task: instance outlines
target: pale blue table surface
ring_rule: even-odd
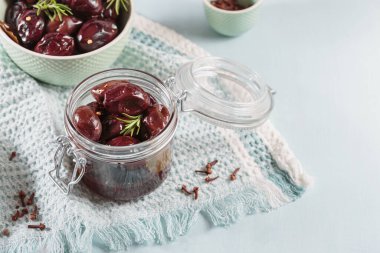
[[[314,176],[315,184],[302,198],[294,203],[268,214],[245,217],[227,229],[211,227],[203,218],[188,233],[176,241],[162,246],[145,246],[133,248],[132,252],[216,252],[220,253],[233,252],[319,252],[380,252],[380,50],[380,0],[264,0],[261,8],[261,14],[252,30],[240,37],[230,38],[219,36],[209,28],[203,11],[202,0],[134,0],[138,12],[177,31],[215,55],[230,58],[249,66],[257,72],[277,91],[275,109],[271,116],[271,120],[284,136],[308,172]],[[96,246],[93,252],[104,252]]]

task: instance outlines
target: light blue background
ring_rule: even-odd
[[[161,246],[147,246],[134,248],[132,252],[216,252],[220,253],[233,252],[380,252],[380,88],[380,0],[264,0],[257,23],[252,30],[238,38],[227,38],[218,35],[209,28],[203,12],[202,0],[135,0],[138,12],[177,31],[215,55],[230,58],[247,65],[258,73],[277,91],[275,109],[270,119],[284,136],[307,170],[315,178],[315,185],[298,201],[271,213],[243,218],[228,229],[211,227],[204,219],[200,220],[187,235],[174,242]],[[103,252],[98,247],[93,252]]]

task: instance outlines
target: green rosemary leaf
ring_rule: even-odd
[[[128,0],[107,0],[107,7],[105,8],[109,9],[113,5],[117,15],[121,14],[120,13],[120,6],[123,6],[123,9],[126,11],[128,11]]]
[[[128,11],[127,2],[124,0],[121,1],[121,2],[125,11]]]
[[[119,15],[120,5],[120,1],[117,0],[115,4],[115,6],[116,14]]]
[[[59,20],[62,21],[62,14],[61,13],[57,13],[58,15]],[[64,12],[63,11],[63,13],[64,13]]]
[[[33,6],[36,10],[37,8],[37,15],[40,15],[42,11],[43,12],[47,15],[50,20],[54,20],[58,15],[59,20],[62,21],[62,17],[63,15],[67,16],[73,14],[71,10],[67,5],[55,2],[57,1],[55,0],[40,0],[35,4]]]
[[[120,133],[121,135],[125,135],[129,134],[132,136],[136,133],[138,134],[140,130],[141,125],[141,121],[142,115],[133,116],[126,114],[121,114],[127,119],[116,117],[114,118],[122,123],[124,123],[124,126]]]
[[[115,0],[107,0],[107,4],[108,3],[106,8],[108,9],[113,5],[114,1]]]

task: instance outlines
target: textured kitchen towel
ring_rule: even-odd
[[[64,196],[48,177],[48,171],[53,168],[53,156],[57,146],[53,143],[57,136],[63,134],[63,113],[65,102],[72,89],[52,86],[39,83],[16,67],[0,46],[0,230],[7,226],[11,233],[10,237],[0,236],[0,252],[35,252],[39,250],[46,252],[90,252],[92,240],[104,242],[110,250],[126,249],[131,245],[155,242],[160,243],[174,239],[186,233],[199,215],[204,215],[215,225],[221,226],[231,224],[243,215],[270,211],[298,199],[308,186],[309,178],[303,171],[300,164],[278,132],[268,122],[255,130],[236,131],[217,127],[203,121],[190,113],[183,113],[180,117],[179,127],[175,137],[174,155],[171,173],[167,179],[156,191],[141,199],[126,203],[116,203],[91,195],[85,187],[78,185],[70,196]],[[170,30],[138,15],[130,41],[114,66],[142,69],[164,79],[172,75],[179,65],[195,57],[207,55],[205,51]],[[13,223],[10,218],[17,204],[17,191],[22,190],[36,192],[36,201],[40,209],[40,216],[50,230],[41,231],[26,229],[26,222],[22,219]],[[215,158],[219,159],[216,169],[220,178],[211,184],[205,184],[202,177],[194,176],[194,168],[200,168]],[[198,201],[183,194],[178,190],[182,184],[201,187]],[[227,177],[236,166],[241,168],[236,181],[230,182]],[[18,154],[12,161],[8,160],[9,154],[15,150]]]

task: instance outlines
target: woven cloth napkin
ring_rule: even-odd
[[[48,171],[53,168],[53,157],[57,147],[54,142],[58,135],[64,134],[63,125],[63,110],[71,88],[56,87],[39,83],[21,70],[11,61],[0,45],[0,229],[7,227],[10,232],[10,237],[0,236],[0,252],[35,252],[41,250],[45,252],[90,252],[93,239],[102,242],[111,250],[123,250],[132,245],[156,242],[161,243],[185,234],[201,213],[215,225],[229,225],[243,215],[270,211],[298,199],[309,185],[309,177],[304,173],[300,164],[278,132],[268,122],[255,130],[241,130],[237,131],[218,127],[203,121],[190,113],[184,113],[180,116],[179,127],[176,134],[171,173],[165,182],[154,192],[138,200],[125,203],[107,201],[89,192],[84,186],[76,185],[71,195],[64,196],[48,177]],[[172,75],[179,66],[195,57],[207,55],[206,52],[174,32],[141,16],[137,16],[131,39],[114,66],[142,69],[163,79]],[[35,200],[40,209],[39,216],[49,229],[42,231],[27,229],[28,222],[23,218],[15,222],[10,219],[18,202],[17,194],[19,190],[36,193]],[[194,170],[201,168],[208,162],[215,159],[220,160],[214,170],[220,178],[210,184],[204,183],[204,177],[194,175]],[[185,195],[178,190],[183,184],[200,187],[198,201]],[[235,181],[229,181],[229,174],[237,167],[241,168]],[[17,156],[9,162],[9,154],[16,150]]]

